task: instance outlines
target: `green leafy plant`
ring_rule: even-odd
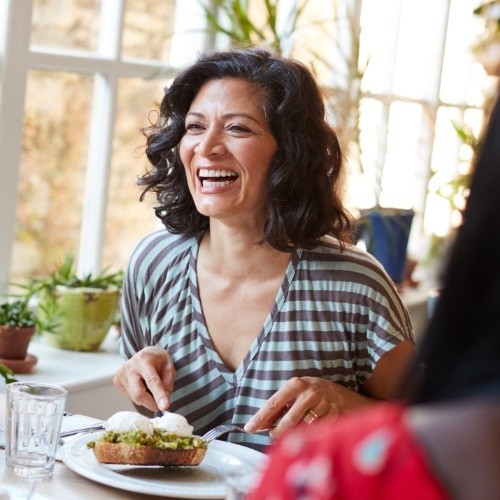
[[[39,310],[29,304],[32,295],[30,291],[23,295],[18,295],[6,298],[4,302],[0,304],[0,325],[10,328],[36,328],[37,332],[44,331],[52,331],[57,327],[58,321],[57,315],[53,314],[42,318],[43,315],[39,314]]]
[[[201,0],[198,0],[203,9],[208,26],[215,33],[221,33],[228,36],[232,45],[245,46],[267,46],[274,49],[278,54],[282,53],[284,44],[288,42],[296,28],[299,20],[309,0],[305,0],[298,6],[291,10],[285,30],[280,30],[277,20],[278,6],[279,0],[262,0],[263,19],[261,23],[254,22],[250,15],[250,0],[212,0],[211,5],[207,5]],[[225,17],[226,23],[220,21],[220,13]]]
[[[453,177],[439,184],[433,192],[448,203],[452,213],[459,214],[459,216],[455,218],[456,222],[452,225],[450,223],[451,234],[453,235],[455,227],[461,223],[463,214],[468,198],[470,185],[473,174],[473,166],[481,147],[481,135],[476,134],[469,125],[452,120],[452,125],[458,137],[462,143],[472,149],[472,157],[466,170],[457,172]],[[444,236],[432,234],[430,238],[430,245],[428,254],[426,259],[427,263],[434,261],[432,260],[442,259],[444,254],[449,250],[449,235]],[[439,175],[436,171],[435,178]],[[433,183],[434,177],[431,180]]]
[[[72,255],[67,255],[61,263],[51,272],[44,277],[29,277],[26,284],[16,284],[25,289],[26,296],[35,298],[37,303],[37,314],[45,326],[39,330],[41,334],[49,344],[66,349],[90,351],[97,350],[104,339],[113,321],[113,316],[117,314],[117,308],[120,292],[123,282],[123,271],[111,271],[107,268],[98,273],[89,273],[79,276],[74,269],[74,260]]]
[[[13,301],[7,301],[1,304],[0,305],[0,325],[15,328],[26,328],[35,327],[37,322],[37,314],[30,308],[26,299],[17,299]]]
[[[45,278],[31,278],[26,286],[29,294],[34,295],[44,290],[52,290],[59,286],[71,288],[91,288],[106,289],[113,286],[121,288],[123,281],[123,271],[109,272],[107,268],[96,274],[89,273],[80,277],[74,272],[74,259],[71,255],[67,255],[61,264]]]
[[[71,288],[72,289],[82,288],[106,290],[112,288],[120,289],[123,283],[123,271],[110,272],[107,268],[96,274],[89,273],[79,277],[74,270],[74,259],[72,255],[67,255],[61,263],[51,272],[44,278],[29,278],[26,284],[18,285],[26,290],[26,296],[30,298],[35,296],[38,297],[38,318],[39,326],[39,330],[45,332],[54,332],[60,324],[62,318],[62,314],[57,302],[57,291],[59,287]]]
[[[457,135],[462,143],[472,148],[472,159],[467,170],[462,172],[458,172],[449,180],[439,185],[435,193],[448,202],[452,211],[457,211],[462,213],[465,207],[468,196],[469,188],[473,173],[472,165],[475,163],[475,159],[480,148],[480,139],[469,126],[453,121],[451,122]]]
[[[11,384],[9,383],[17,382],[17,380],[14,376],[14,372],[4,364],[0,363],[0,376],[2,376],[3,377],[6,384]]]

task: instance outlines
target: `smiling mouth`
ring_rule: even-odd
[[[198,176],[200,180],[202,187],[208,188],[213,187],[223,187],[233,183],[238,179],[239,175],[235,172],[226,170],[212,169],[200,169],[198,172]]]

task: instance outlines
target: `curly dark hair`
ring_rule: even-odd
[[[185,132],[185,117],[198,91],[210,79],[237,78],[249,82],[258,89],[263,114],[278,145],[268,170],[266,201],[268,213],[263,239],[278,250],[288,252],[298,247],[313,248],[319,244],[322,236],[329,234],[335,237],[342,246],[351,241],[352,229],[351,217],[340,200],[340,177],[342,166],[342,155],[336,134],[327,122],[324,103],[321,92],[311,72],[301,62],[275,55],[264,49],[237,49],[206,52],[193,64],[180,72],[165,91],[157,121],[142,131],[147,139],[146,154],[154,168],[138,179],[138,184],[145,187],[140,200],[149,191],[156,193],[158,204],[154,210],[167,229],[175,233],[194,234],[209,228],[209,219],[197,211],[188,187],[185,171],[179,155],[179,144]]]

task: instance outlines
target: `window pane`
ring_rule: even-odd
[[[101,0],[34,0],[33,7],[31,41],[31,46],[36,45],[54,49],[85,51],[96,51],[98,40],[99,18],[101,6]]]
[[[170,50],[174,23],[175,5],[175,0],[164,0],[160,2],[156,0],[128,0],[126,5],[125,22],[123,33],[123,56],[128,57],[151,59],[156,59],[166,61],[170,61]]]
[[[444,102],[457,104],[464,103],[471,105],[482,105],[483,100],[482,89],[485,79],[485,72],[479,63],[473,63],[475,58],[472,49],[484,29],[484,25],[479,16],[472,15],[474,9],[478,4],[477,0],[455,0],[451,2],[450,19],[448,28],[440,96]]]
[[[464,207],[469,184],[473,158],[473,149],[459,137],[455,127],[459,128],[464,134],[478,138],[482,126],[483,114],[481,110],[469,109],[464,112],[457,108],[451,107],[441,107],[438,112],[436,123],[435,138],[432,157],[432,168],[433,174],[429,182],[429,197],[426,209],[425,228],[428,233],[443,236],[449,232],[450,226],[454,227],[461,223],[461,217],[460,212]]]
[[[391,93],[394,68],[394,60],[398,35],[400,4],[401,0],[379,0],[375,2],[362,2],[361,29],[361,60],[367,62],[363,83],[364,87],[375,93]]]
[[[144,152],[145,138],[139,130],[148,124],[148,116],[151,110],[157,109],[163,94],[164,81],[155,80],[123,79],[119,81],[119,88],[109,190],[104,257],[104,264],[123,267],[128,260],[133,249],[141,238],[150,232],[162,227],[152,208],[156,200],[153,195],[147,196],[143,202],[139,202],[141,188],[136,185],[137,177],[144,173],[149,164]]]
[[[386,120],[382,103],[372,99],[363,99],[360,111],[360,128],[361,132],[360,137],[360,166],[363,174],[352,187],[357,191],[354,201],[355,206],[362,208],[370,208],[377,204],[377,198],[378,192],[376,179],[379,175],[378,173],[384,161],[385,155],[385,142],[380,141],[378,135],[375,131],[380,127],[384,126]]]
[[[398,36],[393,89],[394,93],[418,99],[433,99],[439,75],[440,57],[442,35],[445,24],[446,2],[435,2],[435,0],[421,0],[417,2],[410,0],[403,0]]]
[[[13,255],[13,280],[28,274],[36,275],[48,272],[68,252],[77,252],[80,228],[85,166],[87,156],[89,120],[93,82],[91,78],[75,74],[32,71],[28,74],[24,122],[23,152],[18,194],[16,234]]]
[[[390,108],[387,143],[387,155],[382,179],[380,204],[384,206],[404,208],[412,208],[415,201],[416,175],[419,157],[418,152],[420,130],[423,118],[421,105],[395,102]]]

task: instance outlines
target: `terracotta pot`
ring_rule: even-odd
[[[4,325],[0,325],[0,359],[24,360],[26,358],[28,346],[35,331],[35,327],[23,328],[8,327]]]

